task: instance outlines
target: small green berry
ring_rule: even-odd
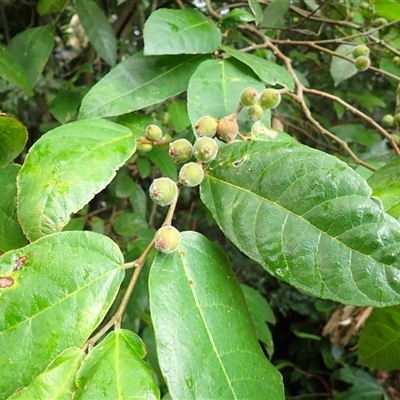
[[[256,103],[255,105],[248,107],[247,111],[249,116],[250,120],[254,122],[259,120],[263,118],[264,114],[264,109],[260,104]]]
[[[263,91],[260,96],[259,102],[261,106],[265,109],[272,109],[278,106],[281,100],[281,95],[278,91],[274,89],[268,88]]]
[[[392,60],[393,63],[397,65],[400,65],[400,57],[398,56],[394,56]]]
[[[371,64],[370,59],[368,56],[361,56],[356,59],[354,64],[355,64],[356,69],[361,72],[367,70]]]
[[[368,56],[369,52],[369,49],[367,45],[363,44],[357,46],[353,49],[352,54],[355,59],[361,56]]]
[[[243,106],[252,106],[257,103],[258,94],[257,90],[251,87],[247,87],[241,92],[240,101]]]
[[[394,117],[394,122],[398,125],[400,125],[400,113],[396,113]]]
[[[151,184],[149,190],[149,194],[151,199],[157,204],[164,207],[171,204],[177,198],[178,194],[178,189],[176,183],[171,179],[166,177],[162,177],[154,180]]]
[[[186,139],[179,139],[174,141],[169,144],[169,154],[176,164],[177,163],[183,163],[187,161],[192,157],[193,153],[193,147],[191,143]]]
[[[376,19],[371,22],[373,24],[371,25],[377,27],[382,26],[388,24],[388,22],[385,18],[381,17]]]
[[[217,130],[218,122],[219,121],[214,118],[209,116],[205,116],[200,119],[199,119],[195,125],[195,128],[197,133],[199,137],[207,136],[208,137],[214,137],[216,134]]]
[[[162,131],[160,127],[156,125],[148,125],[145,130],[145,135],[149,140],[156,141],[162,138]]]
[[[369,7],[369,3],[365,2],[361,2],[363,3],[360,3],[360,7],[361,9],[365,9],[365,10],[369,9],[370,5]]]
[[[391,126],[393,125],[395,121],[395,117],[389,113],[382,118],[382,123],[386,126]]]
[[[137,150],[144,153],[147,152],[151,151],[153,147],[154,146],[150,143],[138,142],[137,145]]]
[[[203,167],[199,164],[194,162],[190,162],[183,165],[179,173],[179,181],[184,185],[188,187],[192,187],[197,186],[201,183],[204,178],[204,172]]]
[[[237,135],[239,130],[237,122],[235,117],[233,116],[229,116],[221,119],[218,124],[217,135],[218,138],[223,141],[228,142],[232,141]]]
[[[181,242],[181,235],[179,231],[175,227],[171,226],[164,226],[157,230],[155,236],[155,240],[154,245],[156,249],[163,253],[169,254],[170,253],[175,252],[178,248]]]
[[[194,149],[194,155],[197,160],[206,163],[213,161],[216,157],[219,149],[217,142],[213,138],[207,137],[202,137],[197,139],[193,147]]]

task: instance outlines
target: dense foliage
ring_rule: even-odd
[[[0,182],[4,190],[0,204],[0,398],[25,399],[131,398],[218,399],[348,398],[400,399],[400,318],[400,148],[400,0],[330,1],[251,0],[247,2],[98,0],[41,0],[20,2],[1,2],[0,93]]]

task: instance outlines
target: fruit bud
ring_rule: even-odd
[[[382,118],[382,123],[386,126],[391,126],[393,125],[395,121],[395,117],[389,113]]]
[[[195,125],[196,133],[197,131],[198,136],[202,137],[205,136],[210,137],[214,137],[216,134],[217,130],[218,122],[215,118],[209,116],[205,116],[200,119],[199,119]]]
[[[176,251],[181,243],[181,235],[179,231],[175,227],[171,226],[164,226],[157,230],[155,237],[155,242],[154,244],[155,248],[161,252],[168,254]]]
[[[241,92],[240,101],[243,106],[252,106],[257,103],[258,94],[257,90],[251,87],[247,87],[249,88],[246,88]]]
[[[368,69],[370,65],[370,58],[367,56],[359,56],[355,61],[355,66],[358,71],[364,71]]]
[[[218,138],[223,141],[228,142],[233,140],[237,136],[239,128],[235,117],[229,116],[221,119],[218,124],[217,135]]]
[[[247,109],[248,115],[251,121],[255,122],[263,118],[264,114],[264,110],[262,106],[260,104],[256,103],[255,105],[251,106]]]
[[[278,106],[281,100],[281,95],[278,91],[274,89],[268,88],[263,91],[260,96],[259,102],[261,106],[265,109],[272,109]]]
[[[188,187],[193,187],[199,185],[202,181],[204,177],[204,172],[203,167],[199,164],[194,162],[190,162],[183,165],[179,173],[179,181],[184,185]]]
[[[177,198],[178,194],[178,189],[176,183],[171,179],[166,177],[162,177],[154,180],[151,184],[149,190],[149,194],[151,199],[157,204],[164,207],[171,204]]]
[[[137,145],[137,150],[144,153],[147,152],[151,151],[153,147],[154,146],[150,143],[138,142]]]
[[[218,145],[214,139],[209,137],[202,137],[197,139],[193,147],[194,149],[194,155],[197,160],[206,163],[213,161],[216,157],[219,149]]]
[[[145,130],[145,135],[149,140],[156,141],[162,138],[162,131],[160,127],[156,125],[148,125]]]
[[[193,147],[191,143],[186,139],[179,139],[174,141],[169,144],[169,154],[176,164],[177,163],[182,163],[187,161],[192,157],[193,153]]]
[[[369,52],[369,49],[367,45],[363,44],[357,46],[353,49],[352,54],[354,58],[357,58],[361,56],[368,56]]]

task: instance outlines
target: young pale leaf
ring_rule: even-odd
[[[149,55],[182,54],[194,54],[211,53],[218,49],[221,42],[221,34],[219,29],[212,23],[200,12],[196,10],[187,8],[178,10],[164,9],[159,9],[151,13],[145,24],[143,33],[144,37],[144,54]]]
[[[18,176],[18,211],[20,222],[25,233],[31,241],[47,234],[59,231],[67,224],[71,213],[77,212],[111,181],[116,171],[132,154],[137,146],[130,129],[106,120],[83,120],[64,125],[46,133],[31,147]]]
[[[208,57],[203,55],[159,56],[144,56],[141,52],[126,59],[114,68],[91,89],[83,99],[79,117],[81,119],[121,115],[161,102],[186,90],[190,78],[198,65]]]
[[[77,1],[75,3],[76,11],[79,17],[79,20],[83,27],[92,45],[102,59],[107,62],[110,66],[114,66],[116,62],[117,52],[117,44],[114,32],[104,13],[96,3],[95,1],[89,0]]]
[[[363,365],[376,369],[393,370],[400,369],[400,305],[379,309],[374,309],[372,313],[368,318],[362,332],[358,346],[359,362]]]
[[[371,190],[364,180],[344,163],[334,157],[299,144],[257,142],[234,142],[221,149],[217,158],[206,171],[206,176],[201,185],[201,198],[225,234],[241,251],[260,264],[274,276],[314,296],[341,302],[349,305],[382,307],[400,303],[400,223],[384,212],[380,200],[371,197]]]
[[[80,348],[67,348],[50,363],[46,368],[44,372],[37,376],[29,386],[15,393],[7,400],[39,400],[43,399],[50,400],[70,400],[75,389],[75,376],[83,360],[85,354]]]
[[[54,43],[54,38],[53,34],[54,28],[51,24],[46,26],[38,27],[25,30],[13,37],[8,44],[8,49],[24,68],[30,83],[33,86],[40,76],[52,50]]]
[[[19,387],[28,385],[48,364],[55,356],[68,347],[80,347],[102,320],[115,298],[124,275],[123,264],[123,257],[117,245],[107,237],[91,232],[63,232],[44,237],[25,247],[4,254],[0,259],[0,346],[2,353],[0,360],[0,368],[2,375],[0,382],[0,398],[5,398]]]
[[[151,369],[143,360],[146,353],[144,345],[141,339],[134,333],[128,330],[120,330],[109,333],[107,337],[90,352],[81,368],[78,372],[76,380],[77,389],[73,399],[88,399],[88,400],[105,398],[112,399],[136,399],[140,400],[153,399],[159,399],[160,395],[159,390],[154,381]]]
[[[383,203],[384,208],[387,213],[398,219],[400,215],[400,158],[396,157],[393,161],[387,164],[371,175],[368,179],[368,183],[373,191],[373,195],[381,199]]]
[[[4,114],[0,114],[0,167],[4,166],[10,162],[20,154],[24,148],[28,138],[28,133],[26,127],[22,123],[12,116]]]
[[[27,244],[28,242],[19,224],[17,217],[17,204],[16,200],[17,194],[16,178],[21,166],[14,164],[10,164],[0,170],[0,187],[2,188],[2,192],[0,206],[0,251],[7,251],[21,247]]]
[[[258,75],[260,79],[270,85],[275,85],[279,84],[293,91],[294,87],[294,82],[292,77],[286,69],[282,66],[263,58],[249,54],[241,52],[231,47],[227,46],[222,46],[222,48],[226,53],[245,64],[252,69],[254,73]]]
[[[167,382],[171,397],[179,399],[255,399],[259,398],[284,399],[283,388],[280,374],[266,359],[258,343],[242,292],[231,268],[227,256],[201,234],[194,232],[183,232],[181,245],[178,251],[172,254],[158,253],[151,268],[149,279],[150,307],[156,337],[157,349],[160,367]]]
[[[335,84],[335,86],[354,75],[358,72],[357,69],[353,63],[344,59],[337,57],[333,56],[331,62],[330,69],[330,73]],[[354,45],[341,44],[336,48],[335,52],[348,56],[349,58],[353,58],[351,54],[352,50],[354,49]]]

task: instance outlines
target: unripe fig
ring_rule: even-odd
[[[237,135],[239,130],[237,122],[235,117],[231,116],[229,116],[221,119],[218,124],[217,133],[217,137],[221,140],[227,142],[232,141]]]
[[[259,102],[261,106],[265,109],[272,109],[278,106],[281,100],[281,95],[278,91],[274,89],[268,88],[263,91],[260,96]]]
[[[367,56],[359,56],[355,61],[355,66],[358,71],[364,71],[368,69],[370,65],[370,58]]]
[[[396,113],[394,117],[394,122],[398,125],[400,125],[400,113]]]
[[[202,181],[204,177],[204,172],[203,167],[199,164],[194,162],[190,162],[183,165],[179,173],[179,181],[184,185],[189,187],[193,187],[199,185]]]
[[[382,26],[387,24],[388,22],[385,18],[381,17],[379,18],[378,18],[372,21],[372,25],[376,27]]]
[[[154,180],[151,184],[149,190],[149,194],[151,199],[157,204],[161,206],[165,206],[169,205],[177,198],[178,194],[178,189],[176,183],[171,179],[166,177],[162,177]]]
[[[181,235],[179,231],[175,227],[171,226],[164,226],[158,229],[155,235],[155,241],[154,245],[156,249],[164,253],[168,254],[176,251],[181,243]]]
[[[154,146],[150,143],[138,142],[137,145],[137,150],[144,153],[147,152],[151,151],[153,147]]]
[[[382,123],[386,126],[391,126],[393,125],[395,121],[395,117],[389,113],[382,118]]]
[[[195,125],[195,128],[197,133],[199,137],[207,136],[208,137],[214,137],[216,134],[217,130],[218,122],[215,118],[209,116],[205,116],[200,119],[199,119]]]
[[[247,87],[249,88],[246,88],[241,92],[240,101],[243,106],[252,106],[257,103],[258,94],[257,90],[251,87]]]
[[[145,130],[145,135],[149,140],[156,141],[162,138],[162,131],[160,127],[156,125],[150,124],[152,125],[148,125]]]
[[[363,44],[357,46],[353,49],[352,54],[355,59],[361,56],[368,56],[369,52],[369,49],[367,45]]]
[[[186,139],[179,139],[174,141],[169,144],[169,154],[176,164],[177,163],[182,163],[187,161],[192,157],[193,153],[193,147],[191,143]]]
[[[392,60],[394,64],[399,65],[400,65],[400,57],[398,56],[394,56]]]
[[[197,139],[193,147],[194,149],[194,155],[196,159],[202,162],[206,163],[210,162],[216,158],[218,151],[218,145],[216,141],[212,138],[208,137],[202,137]]]
[[[365,2],[361,2],[363,3],[360,3],[360,8],[363,9],[369,9],[370,6],[369,3]]]
[[[256,103],[255,105],[248,107],[247,111],[249,116],[250,120],[254,122],[259,120],[263,118],[264,114],[264,109],[260,104]]]

